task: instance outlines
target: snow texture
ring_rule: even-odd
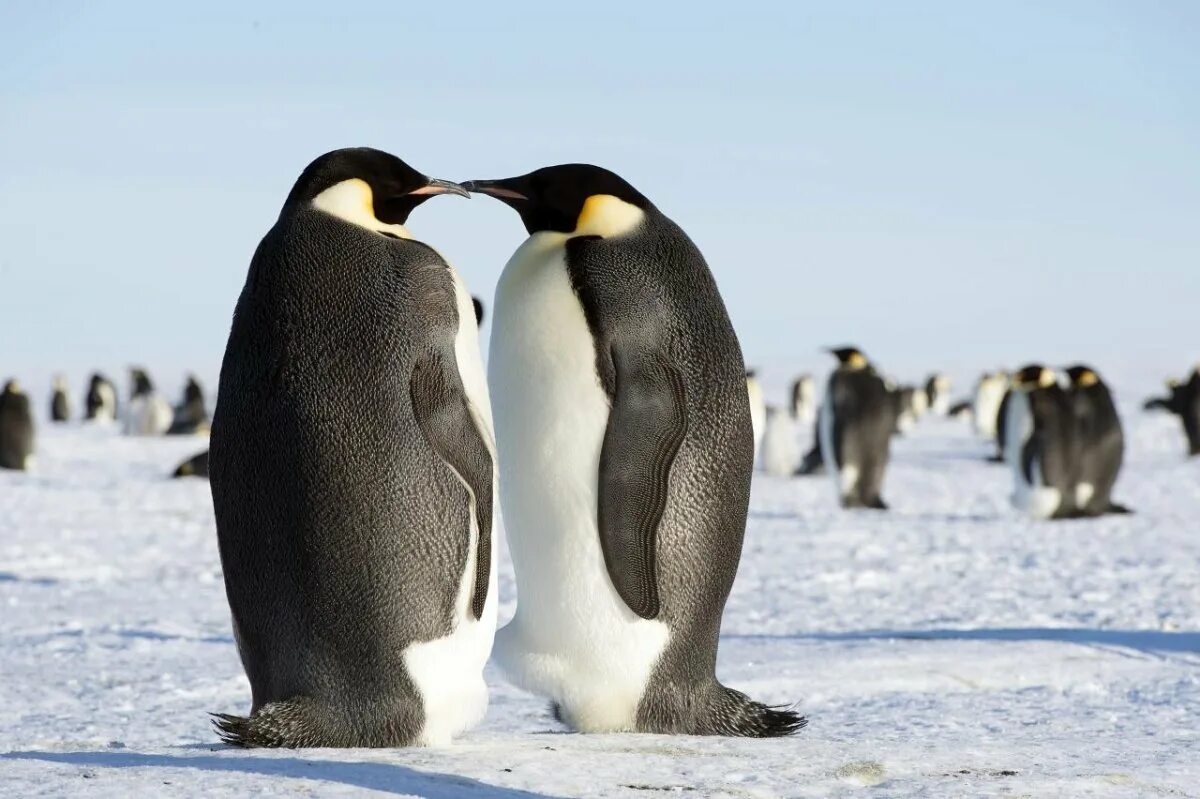
[[[911,435],[897,440],[885,490],[891,513],[840,511],[827,479],[756,476],[743,563],[725,614],[719,668],[722,681],[768,703],[798,703],[811,725],[794,738],[768,741],[634,735],[577,735],[560,728],[544,701],[508,686],[490,666],[491,705],[485,723],[446,749],[249,751],[221,747],[209,726],[208,711],[246,712],[250,695],[230,633],[207,482],[166,478],[177,463],[205,446],[202,439],[120,437],[115,426],[41,426],[37,474],[0,473],[0,796],[260,796],[585,797],[980,796],[1198,796],[1200,776],[1200,460],[1185,461],[1177,419],[1138,412],[1134,394],[1122,397],[1129,442],[1127,465],[1114,496],[1137,510],[1134,516],[1054,523],[1022,519],[1009,506],[1010,472],[983,459],[992,451],[964,422],[927,417]],[[501,622],[511,617],[516,600],[511,567],[501,547]]]

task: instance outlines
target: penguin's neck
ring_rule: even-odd
[[[412,236],[403,225],[382,223],[375,215],[372,190],[366,182],[357,178],[340,182],[324,190],[312,200],[312,206],[352,224],[383,234],[411,240]]]

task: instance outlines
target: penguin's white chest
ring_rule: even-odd
[[[1006,423],[1005,458],[1014,478],[1014,491],[1010,498],[1011,504],[1020,511],[1034,518],[1043,519],[1050,518],[1058,509],[1062,501],[1061,493],[1058,489],[1045,485],[1040,462],[1035,460],[1031,469],[1032,480],[1027,480],[1022,467],[1023,451],[1034,430],[1034,424],[1028,396],[1019,391],[1013,393],[1006,410]]]
[[[500,466],[503,515],[518,586],[519,605],[514,620],[497,635],[496,656],[513,682],[556,700],[573,725],[584,731],[632,729],[638,704],[670,633],[664,622],[643,620],[627,608],[613,587],[604,562],[597,523],[599,458],[611,408],[595,369],[596,348],[582,308],[569,282],[561,236],[536,233],[512,256],[497,289],[489,368]]]

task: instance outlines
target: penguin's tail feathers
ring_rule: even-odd
[[[345,736],[333,732],[339,727],[321,705],[305,697],[267,703],[249,717],[218,713],[211,714],[213,725],[222,742],[231,746],[247,748],[271,747],[276,748],[296,748],[346,746]]]
[[[794,734],[807,726],[809,720],[795,711],[795,706],[767,705],[753,700],[743,693],[716,683],[710,692],[703,733],[735,737],[766,738],[784,737]]]
[[[1133,510],[1127,506],[1114,502],[1110,502],[1106,510],[1107,514],[1128,515],[1134,514]]]

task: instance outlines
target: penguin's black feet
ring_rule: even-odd
[[[888,505],[878,496],[866,501],[863,506],[868,509],[875,510],[882,510],[880,511],[888,510]]]

